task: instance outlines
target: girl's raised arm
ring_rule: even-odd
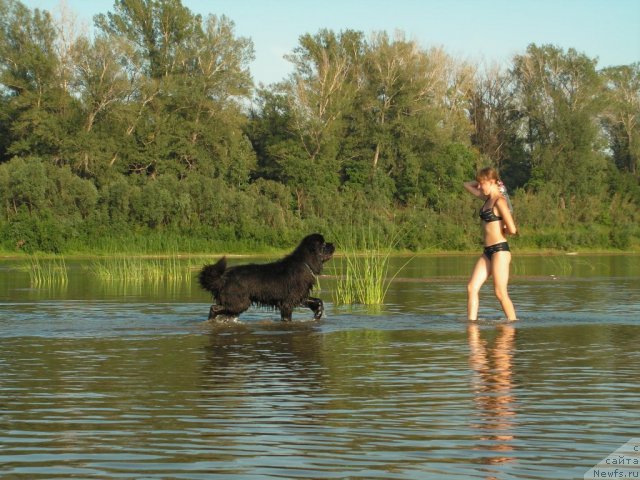
[[[479,188],[479,183],[475,180],[472,181],[464,182],[464,188],[469,192],[475,196],[480,197],[484,197],[483,193],[482,192]]]

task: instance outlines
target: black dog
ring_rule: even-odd
[[[327,243],[321,234],[316,233],[306,236],[293,252],[279,261],[265,264],[250,264],[227,268],[225,256],[214,264],[205,266],[199,274],[198,279],[201,287],[212,293],[216,303],[210,307],[209,320],[219,315],[236,316],[245,311],[253,304],[273,307],[279,309],[282,321],[291,321],[293,309],[298,306],[307,306],[313,311],[315,319],[320,319],[324,311],[322,299],[309,297],[317,276],[321,273],[324,263],[332,258],[335,248],[333,244]]]

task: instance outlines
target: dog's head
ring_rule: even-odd
[[[316,274],[320,272],[324,263],[331,259],[335,251],[335,246],[331,243],[326,242],[322,234],[315,233],[305,237],[296,250],[301,253],[305,261],[313,270]]]

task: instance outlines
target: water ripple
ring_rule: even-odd
[[[618,282],[600,279],[588,283],[569,278],[551,284],[516,279],[513,285],[522,316],[516,324],[505,323],[483,291],[483,321],[468,324],[459,312],[465,294],[457,283],[402,282],[383,308],[339,307],[327,302],[327,319],[313,323],[309,311],[300,310],[292,324],[281,324],[273,311],[251,310],[238,322],[215,324],[202,321],[209,305],[205,301],[190,299],[161,303],[133,299],[8,301],[2,304],[0,327],[0,477],[11,479],[304,479],[327,478],[380,479],[524,479],[577,478],[640,431],[640,350],[640,301],[627,276]]]

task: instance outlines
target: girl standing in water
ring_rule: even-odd
[[[484,251],[476,263],[467,286],[468,296],[468,319],[473,321],[477,320],[479,305],[479,292],[481,287],[491,274],[493,278],[495,294],[500,303],[508,321],[516,320],[516,315],[514,307],[507,290],[511,257],[505,234],[515,235],[517,231],[507,200],[500,190],[501,185],[496,170],[488,166],[478,171],[475,181],[465,182],[464,186],[466,190],[485,201],[480,211],[480,216],[483,229],[484,243]]]

